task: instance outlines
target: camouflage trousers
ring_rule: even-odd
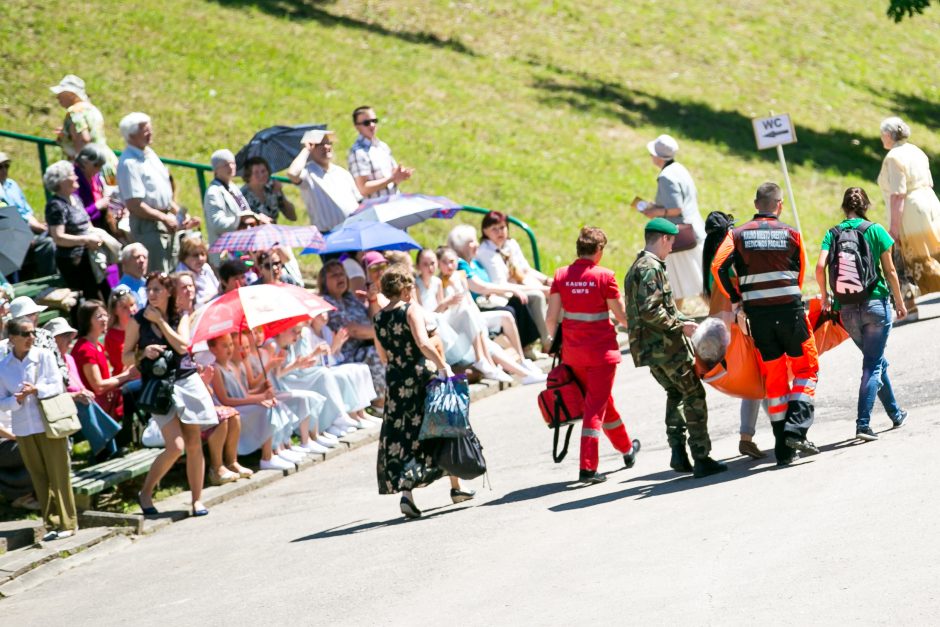
[[[652,375],[667,394],[667,400],[665,420],[668,443],[673,448],[685,445],[687,431],[689,447],[693,459],[700,459],[709,455],[711,448],[711,444],[707,428],[707,411],[705,390],[700,380],[694,373],[693,361],[682,362],[650,366]]]

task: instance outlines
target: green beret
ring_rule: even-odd
[[[677,235],[679,231],[677,226],[665,218],[659,217],[650,220],[646,226],[644,231],[651,232],[657,232],[672,235]]]

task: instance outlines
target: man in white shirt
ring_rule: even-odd
[[[129,222],[132,239],[144,245],[149,253],[149,271],[171,272],[176,263],[177,245],[175,234],[179,226],[177,219],[179,208],[173,200],[173,194],[168,171],[150,145],[154,136],[150,118],[146,114],[135,112],[127,115],[121,120],[119,127],[127,145],[118,162],[117,177],[120,196],[130,214]]]
[[[400,194],[399,184],[412,176],[414,169],[403,167],[396,162],[388,145],[377,137],[377,128],[379,121],[373,108],[369,106],[360,106],[354,110],[352,116],[354,125],[359,134],[355,142],[349,151],[347,160],[350,171],[362,196],[366,198],[378,198]]]
[[[342,224],[358,207],[362,197],[350,173],[340,166],[332,163],[334,132],[327,130],[311,130],[306,133],[301,141],[303,148],[288,168],[287,175],[292,182],[300,186],[301,195],[308,212],[311,224],[315,226],[322,232],[327,232]]]

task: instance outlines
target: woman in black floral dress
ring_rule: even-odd
[[[419,441],[418,437],[422,424],[427,385],[434,376],[426,366],[426,359],[431,361],[438,367],[438,376],[444,377],[453,376],[450,368],[435,349],[428,336],[425,318],[418,305],[412,303],[415,279],[405,271],[392,267],[383,276],[381,282],[382,292],[391,301],[374,318],[377,346],[381,358],[386,364],[386,393],[385,418],[382,425],[378,449],[377,476],[380,495],[402,492],[401,511],[406,517],[415,518],[422,516],[412,497],[412,489],[428,485],[445,473],[435,464],[433,444]],[[462,491],[457,478],[451,477],[451,497],[454,504],[473,498],[474,491]]]

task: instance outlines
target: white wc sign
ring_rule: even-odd
[[[782,114],[769,117],[761,118],[756,118],[752,120],[757,146],[759,150],[795,143],[797,142],[794,128],[788,114]]]

